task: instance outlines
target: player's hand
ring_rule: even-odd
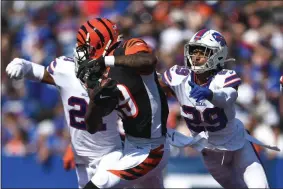
[[[112,78],[106,78],[108,79],[104,79],[100,82],[92,89],[88,89],[88,93],[90,98],[90,100],[94,101],[95,104],[102,107],[101,111],[103,112],[102,115],[105,116],[112,112],[116,107],[118,103],[118,99],[120,94],[120,92],[117,86],[117,81],[110,79]]]
[[[66,150],[63,157],[63,166],[66,171],[67,169],[67,171],[75,168],[75,163],[74,154],[72,150],[71,145],[69,145]]]
[[[105,70],[106,69],[104,59],[104,57],[101,57],[97,59],[88,59],[81,62],[79,68],[78,67],[77,78],[79,78],[84,84],[90,73],[91,72],[96,75],[96,77],[100,78]]]
[[[97,71],[93,69],[90,69],[88,73],[88,75],[85,82],[86,82],[86,87],[89,89],[93,89],[97,87],[99,87],[100,83],[100,77],[103,77],[98,73],[97,72]]]
[[[191,86],[190,97],[194,98],[195,100],[196,98],[196,102],[198,102],[204,99],[211,100],[212,100],[213,94],[213,92],[209,89],[205,87],[202,87],[193,82],[189,81],[189,85]]]
[[[10,62],[6,68],[6,72],[8,76],[12,79],[14,79],[18,80],[23,78],[24,76],[24,64],[25,64],[23,59],[18,58],[14,58],[13,61]]]
[[[100,57],[93,62],[93,66],[92,70],[93,69],[102,74],[103,74],[106,69],[104,56],[102,56]]]
[[[85,60],[80,63],[76,77],[80,79],[83,83],[85,83],[87,78],[89,75],[90,70],[93,66],[93,62],[96,60],[93,59],[87,59]]]

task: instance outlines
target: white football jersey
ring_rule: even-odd
[[[116,111],[114,111],[103,119],[104,126],[101,131],[94,134],[91,134],[86,131],[86,126],[84,121],[84,117],[86,112],[89,99],[87,92],[83,87],[80,82],[77,78],[75,74],[75,64],[72,58],[62,56],[57,58],[46,68],[47,70],[53,78],[56,85],[60,92],[66,120],[69,127],[71,138],[73,148],[76,155],[81,156],[93,156],[91,157],[101,156],[110,152],[116,149],[121,149],[122,147],[121,141],[118,130],[118,123],[117,125],[118,116]]]
[[[223,108],[217,107],[207,100],[203,100],[198,102],[193,98],[190,97],[191,88],[188,82],[190,81],[194,82],[195,73],[188,68],[175,65],[162,74],[162,81],[171,88],[180,104],[180,112],[192,134],[194,136],[203,131],[205,132],[208,138],[208,143],[218,149],[223,150],[235,150],[241,148],[244,144],[245,140],[244,127],[241,121],[235,118],[235,109],[234,104]],[[213,91],[226,87],[238,86],[241,82],[241,80],[235,71],[224,69],[211,78],[209,81],[202,86],[207,87]]]

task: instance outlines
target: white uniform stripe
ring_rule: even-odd
[[[151,138],[157,138],[162,136],[162,133],[161,112],[159,107],[161,107],[161,102],[157,84],[154,81],[153,83],[154,77],[154,73],[153,73],[149,75],[145,75],[141,76],[146,90],[149,97],[152,114],[152,119],[151,134]]]
[[[165,71],[164,74],[163,73],[165,80],[166,78],[167,83],[170,84],[171,83],[170,80],[169,80],[167,75]]]

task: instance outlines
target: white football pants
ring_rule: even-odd
[[[245,145],[241,149],[234,151],[225,151],[220,152],[204,149],[202,152],[204,162],[207,168],[216,181],[224,188],[269,188],[265,172],[261,163],[257,156],[255,151],[250,142],[246,140]]]

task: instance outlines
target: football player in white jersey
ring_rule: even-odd
[[[88,94],[84,85],[76,76],[78,68],[77,60],[78,56],[75,51],[74,59],[68,57],[62,56],[53,60],[46,69],[41,65],[20,58],[16,58],[8,64],[6,71],[9,77],[17,80],[24,78],[57,86],[60,93],[64,109],[65,117],[70,131],[72,148],[75,154],[76,170],[79,187],[82,188],[90,179],[95,174],[97,166],[104,155],[113,152],[113,154],[120,154],[122,148],[121,141],[117,127],[117,121],[118,117],[117,112],[113,111],[107,116],[103,117],[103,123],[101,128],[96,133],[92,134],[86,132],[86,126],[84,118],[89,101]],[[91,35],[97,37],[91,38],[99,44],[93,48],[92,47],[93,56],[100,56],[107,51],[107,49],[119,44],[121,36],[116,25],[109,20],[104,18],[98,18],[89,21],[84,25],[81,26],[78,32],[77,37],[78,42],[86,35],[87,31],[92,31]],[[137,70],[139,65],[143,64],[142,67],[147,67],[144,64],[145,60],[149,64],[155,64],[156,57],[151,54],[144,55],[138,59],[133,60],[135,64],[133,64]],[[123,64],[118,58],[125,59],[125,56],[116,57],[116,65]]]
[[[226,59],[228,51],[225,39],[218,31],[212,30],[204,29],[197,32],[184,47],[185,67],[175,65],[163,73],[160,82],[164,89],[171,92],[176,97],[180,104],[181,114],[185,120],[188,127],[194,137],[202,137],[206,139],[206,143],[203,143],[205,147],[201,151],[204,162],[210,173],[221,186],[225,188],[269,188],[264,169],[250,141],[246,139],[247,134],[241,121],[235,118],[235,109],[234,105],[238,95],[237,89],[241,82],[240,78],[235,71],[224,69],[224,63],[230,60]]]

